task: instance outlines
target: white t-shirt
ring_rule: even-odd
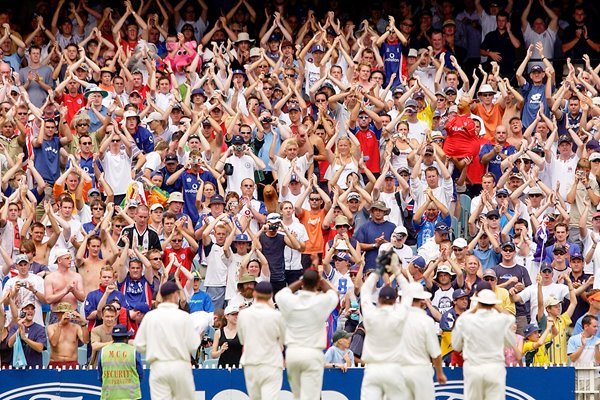
[[[105,179],[112,189],[115,195],[122,195],[126,193],[130,180],[131,182],[130,173],[132,169],[132,162],[125,150],[121,149],[119,154],[114,154],[109,151],[106,152],[102,160],[102,165],[104,169]]]
[[[153,172],[158,170],[161,166],[162,161],[161,160],[160,154],[158,152],[154,151],[155,152],[148,153],[146,156],[146,161],[143,167],[143,170],[148,169],[149,169]]]
[[[408,139],[415,139],[420,145],[425,139],[425,133],[429,128],[428,124],[418,119],[417,122],[413,123],[407,121],[409,128]]]
[[[274,162],[270,162],[270,165],[273,171],[276,171],[278,178],[278,189],[281,190],[281,184],[283,177],[285,177],[291,167],[291,162],[289,159],[276,156]],[[296,165],[301,175],[304,176],[309,166],[308,161],[306,155],[302,155],[301,157],[297,157]]]
[[[567,160],[562,160],[553,156],[549,168],[551,188],[555,186],[557,179],[560,183],[559,193],[566,202],[566,196],[572,185],[575,180],[575,172],[579,158],[575,153]]]
[[[386,205],[391,210],[389,214],[383,218],[387,221],[393,222],[396,226],[403,226],[402,216],[402,212],[395,197],[395,192],[389,193],[384,192],[380,192],[379,196],[379,200],[383,201]]]
[[[228,267],[227,272],[227,282],[225,296],[225,300],[230,300],[236,295],[237,291],[237,284],[239,280],[239,276],[240,266],[242,261],[245,256],[242,256],[236,253],[235,253],[228,259],[224,260]]]
[[[302,270],[303,268],[301,264],[301,253],[297,250],[291,248],[285,245],[284,252],[284,256],[285,270]],[[297,221],[293,221],[290,225],[285,225],[290,231],[297,239],[301,243],[307,242],[309,239],[306,229],[303,224]]]
[[[207,268],[205,280],[205,287],[225,287],[227,283],[228,267],[227,258],[224,253],[223,247],[213,243],[211,247],[211,251],[206,255],[205,260],[207,264]]]
[[[530,302],[530,311],[531,321],[535,321],[536,319],[538,309],[537,288],[537,284],[535,283],[527,287],[521,292],[519,294],[523,303]],[[546,286],[542,286],[542,291],[543,299],[546,300],[551,295],[560,300],[569,297],[569,290],[567,286],[563,284],[553,283]]]
[[[33,321],[43,326],[45,325],[44,322],[41,308],[41,304],[33,292],[24,287],[19,289],[15,302],[17,310],[21,310],[22,306],[28,302],[33,302],[35,305],[35,312]],[[18,276],[11,278],[5,283],[4,290],[10,291],[18,282],[29,282],[33,285],[34,289],[38,291],[43,295],[44,293],[44,281],[41,277],[30,272],[27,278],[21,278]],[[8,312],[6,314],[6,325],[10,324],[12,317],[12,313]]]
[[[236,193],[241,196],[242,195],[241,188],[241,184],[244,179],[252,179],[254,182],[254,173],[258,168],[255,161],[251,156],[245,154],[238,158],[236,155],[232,155],[225,160],[226,163],[230,163],[233,167],[233,173],[234,174],[227,176],[227,189]],[[256,195],[256,188],[255,190],[255,197]]]

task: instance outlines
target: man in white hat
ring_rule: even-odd
[[[410,334],[403,334],[400,345],[403,350],[401,354],[401,370],[405,378],[408,398],[416,400],[435,398],[435,392],[432,373],[432,361],[435,368],[437,382],[444,385],[447,380],[442,368],[441,350],[433,319],[423,310],[425,301],[431,298],[431,294],[425,291],[420,283],[412,282],[405,291],[413,299],[407,318],[410,322]]]
[[[501,90],[501,96],[494,102],[497,92],[488,84],[482,84],[478,92],[478,95],[480,102],[472,103],[471,108],[472,112],[482,118],[485,126],[486,130],[491,136],[487,138],[492,140],[491,132],[494,132],[494,128],[502,124],[502,121],[505,108],[505,100],[504,100],[506,92]]]
[[[506,374],[504,352],[504,346],[510,346],[516,349],[516,337],[512,330],[515,320],[514,316],[497,311],[495,306],[501,302],[490,289],[483,289],[473,298],[478,304],[471,310],[462,314],[457,321],[452,334],[452,345],[455,351],[462,351],[462,356],[465,361],[463,369],[465,386],[465,400],[494,399],[505,399]]]
[[[47,275],[44,281],[44,287],[45,299],[47,303],[53,306],[61,302],[69,303],[73,309],[77,309],[77,301],[85,301],[85,294],[83,288],[83,283],[81,275],[75,272],[70,270],[72,257],[71,253],[66,248],[60,248],[55,251],[55,257],[57,266],[57,270]]]

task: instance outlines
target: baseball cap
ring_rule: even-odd
[[[458,113],[458,107],[455,105],[451,105],[448,109],[448,113]]]
[[[324,52],[325,50],[323,46],[319,44],[315,44],[311,49],[311,53],[318,52]]]
[[[113,327],[111,335],[115,337],[130,337],[134,334],[133,330],[128,330],[126,326],[121,324],[118,324]]]
[[[539,186],[535,186],[529,190],[528,195],[538,194],[542,194],[543,195],[544,193]]]
[[[499,195],[504,195],[509,196],[509,193],[507,189],[503,188],[496,190],[496,198]]]
[[[417,57],[418,55],[418,51],[416,49],[412,48],[409,50],[408,57]]]
[[[454,26],[456,25],[455,21],[451,19],[448,19],[443,22],[442,27],[450,26]]]
[[[579,259],[582,260],[584,259],[583,255],[579,252],[576,252],[572,254],[570,258],[571,261],[575,259]]]
[[[515,250],[516,249],[515,244],[511,241],[506,241],[501,244],[501,249],[505,249],[505,248],[509,247],[513,250]]]
[[[131,308],[132,310],[136,310],[140,312],[145,314],[145,313],[149,312],[150,309],[147,303],[143,302],[139,302],[131,305]]]
[[[19,265],[22,261],[23,262],[29,263],[29,260],[26,254],[20,254],[16,256],[15,260],[15,264]]]
[[[238,313],[239,311],[239,306],[234,304],[229,304],[225,309],[224,314],[227,315],[234,313]]]
[[[547,271],[552,272],[553,270],[553,268],[550,263],[545,262],[541,264],[540,271],[540,272],[544,272]]]
[[[293,106],[292,106],[288,108],[288,112],[295,111],[299,111],[297,112],[301,111],[301,108],[299,106],[295,105]]]
[[[388,285],[384,285],[381,289],[379,293],[379,299],[389,300],[396,299],[397,295],[397,293],[395,289]]]
[[[541,72],[545,71],[544,70],[541,65],[533,65],[530,70],[530,73]]]
[[[169,198],[167,202],[169,204],[175,202],[185,203],[184,202],[183,194],[180,192],[172,192],[169,196]]]
[[[360,200],[361,197],[359,193],[355,192],[350,192],[347,197],[348,201],[356,199],[356,200]]]
[[[589,161],[592,162],[596,160],[600,160],[600,153],[598,152],[593,152],[589,157]]]
[[[405,227],[401,225],[396,227],[393,232],[395,234],[402,234],[407,235],[408,233],[406,227]]]
[[[60,258],[71,254],[68,249],[62,248],[60,248],[56,250],[55,255],[55,260],[57,260]]]
[[[253,282],[256,283],[256,278],[252,275],[248,273],[244,273],[240,278],[237,284],[240,285],[240,284],[251,283]]]
[[[440,221],[435,226],[435,230],[436,232],[445,233],[449,233],[450,229],[450,227],[446,224],[445,223]]]
[[[192,271],[193,279],[196,280],[201,280],[202,278],[201,274],[199,273],[201,272],[195,271],[193,273]]]
[[[459,299],[464,297],[468,297],[468,295],[465,291],[461,289],[458,289],[454,291],[452,297],[453,301],[455,301]]]
[[[553,295],[551,293],[544,301],[544,308],[550,307],[562,303],[561,300],[560,300]]]
[[[453,87],[447,87],[444,89],[444,93],[447,95],[452,93],[453,94],[457,94],[457,90]]]
[[[163,284],[162,284],[160,288],[160,293],[162,297],[167,296],[178,291],[179,289],[178,285],[174,282],[172,281],[168,281]]]
[[[419,269],[423,269],[426,267],[426,263],[425,259],[421,256],[417,256],[410,262],[412,262],[414,266],[418,267]]]
[[[453,241],[452,245],[460,248],[464,248],[468,246],[468,245],[467,241],[463,238],[458,238]]]
[[[587,149],[590,149],[595,152],[600,152],[600,142],[594,139],[590,140],[585,145]]]
[[[349,261],[351,260],[350,255],[346,252],[340,251],[342,252],[337,252],[334,257],[345,261]]]
[[[406,107],[404,108],[412,108],[417,109],[418,107],[418,105],[416,101],[412,99],[410,99],[406,101],[404,106]]]
[[[558,144],[564,143],[565,142],[570,143],[572,142],[570,136],[566,135],[562,135],[559,137]]]
[[[488,268],[484,270],[483,274],[483,278],[488,277],[490,277],[497,278],[497,274],[496,274],[495,270],[491,269],[492,268]]]
[[[267,223],[276,223],[281,222],[281,215],[278,213],[269,213],[267,217]]]
[[[271,283],[267,281],[263,281],[256,284],[255,289],[254,287],[255,292],[262,294],[271,294],[273,293],[273,289]]]
[[[558,244],[556,245],[555,245],[552,252],[554,253],[563,252],[563,253],[567,253],[567,250],[565,246]]]
[[[153,210],[159,209],[159,208],[164,210],[164,206],[163,208],[162,204],[158,203],[154,203],[150,208],[150,211],[155,211]]]
[[[242,145],[245,143],[243,138],[239,135],[234,135],[231,142],[233,145]]]
[[[352,334],[343,330],[337,330],[333,335],[332,339],[332,343],[336,343],[338,340],[346,338],[350,338],[352,335]]]
[[[235,242],[249,242],[251,241],[248,236],[247,234],[239,234],[235,236]]]
[[[153,112],[152,112],[145,118],[143,122],[146,124],[148,124],[153,121],[162,121],[163,119],[163,117],[161,113],[155,111]]]
[[[93,195],[101,195],[100,191],[96,188],[92,188],[88,190],[88,197],[92,196]]]
[[[406,90],[405,90],[404,86],[400,85],[393,87],[393,94],[404,94]]]
[[[178,159],[177,155],[171,153],[171,154],[166,155],[165,160],[165,164],[172,163],[178,163]]]

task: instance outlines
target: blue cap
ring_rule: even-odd
[[[529,337],[532,334],[536,332],[539,332],[539,327],[534,324],[530,324],[525,328],[524,333],[525,338]]]
[[[435,225],[435,231],[442,233],[449,233],[450,229],[450,227],[445,223],[441,221]]]
[[[249,242],[251,241],[248,236],[249,235],[243,234],[237,234],[234,241],[237,242]]]
[[[234,135],[231,142],[233,145],[241,145],[245,143],[243,137],[239,135]]]
[[[420,269],[424,269],[426,266],[426,260],[421,256],[416,256],[411,262]]]
[[[130,308],[133,310],[136,310],[145,314],[146,313],[150,311],[148,304],[144,302],[138,302],[140,303],[136,303],[132,304]]]
[[[509,196],[509,193],[507,189],[503,188],[496,190],[496,196],[497,196],[501,194],[508,196]]]
[[[338,252],[337,254],[336,252],[335,258],[337,258],[341,259],[345,261],[350,261],[350,255],[348,253],[344,252]]]
[[[112,336],[117,337],[130,337],[134,334],[133,330],[128,330],[126,326],[121,324],[114,326],[112,332]]]
[[[397,293],[395,289],[388,285],[384,285],[381,289],[379,293],[379,297],[380,299],[391,300],[396,298],[397,297]]]
[[[571,260],[575,259],[579,259],[583,260],[584,259],[583,255],[579,252],[576,252],[572,254],[570,258]]]
[[[453,292],[452,298],[454,301],[460,298],[464,297],[468,297],[468,295],[465,291],[461,289],[458,289]]]
[[[323,46],[319,44],[315,44],[311,49],[311,53],[318,52],[316,51],[324,52],[325,50]]]

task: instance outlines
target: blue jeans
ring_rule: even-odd
[[[220,286],[218,287],[206,287],[206,292],[210,297],[213,303],[215,309],[223,309],[225,306],[225,294],[226,286]]]

